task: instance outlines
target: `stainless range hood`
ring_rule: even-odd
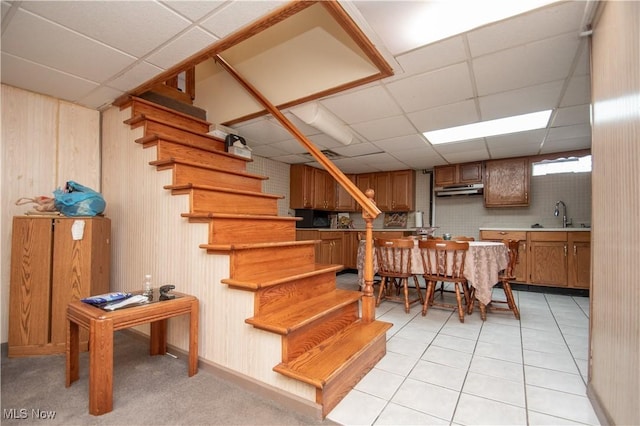
[[[483,194],[483,184],[469,184],[467,185],[458,185],[442,187],[435,187],[434,189],[436,197],[443,197],[465,195],[479,195]]]

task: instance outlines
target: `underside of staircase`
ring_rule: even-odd
[[[140,98],[130,97],[120,108],[131,107],[131,118],[124,122],[133,128],[144,127],[144,135],[135,141],[145,147],[156,147],[157,157],[150,164],[161,170],[172,170],[172,183],[164,187],[174,195],[189,195],[189,211],[181,215],[191,223],[208,223],[207,242],[199,246],[208,253],[229,255],[230,275],[220,283],[240,292],[252,292],[254,296],[254,314],[244,320],[247,325],[281,336],[282,360],[272,369],[285,376],[314,386],[316,390],[316,403],[321,405],[323,419],[355,385],[386,354],[386,332],[392,324],[374,320],[365,322],[360,313],[361,292],[336,289],[336,274],[343,266],[316,263],[315,246],[319,241],[296,241],[296,218],[278,216],[277,202],[283,196],[262,193],[262,183],[267,177],[247,173],[245,164],[252,160],[225,152],[225,142],[207,134],[211,123]]]

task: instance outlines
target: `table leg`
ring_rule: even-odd
[[[67,319],[67,331],[66,354],[66,382],[65,386],[68,387],[79,378],[79,328],[78,324],[71,321],[72,320]]]
[[[480,310],[482,322],[486,320],[486,305],[479,301],[478,302]]]
[[[150,355],[162,355],[166,354],[167,340],[167,319],[163,319],[150,323]]]
[[[113,322],[110,320],[99,320],[93,319],[90,321],[89,354],[89,412],[93,415],[102,415],[113,410]]]
[[[199,313],[199,304],[197,300],[194,300],[191,305],[191,311],[189,315],[190,320],[189,335],[189,358],[188,375],[190,377],[196,374],[198,370],[198,335]]]

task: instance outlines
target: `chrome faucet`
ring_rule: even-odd
[[[572,223],[571,221],[567,219],[566,206],[564,202],[560,200],[561,201],[557,201],[555,205],[554,216],[559,216],[559,206],[561,203],[563,211],[562,222],[562,227],[565,228],[569,225],[573,224]]]

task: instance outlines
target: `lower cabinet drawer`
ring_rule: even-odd
[[[486,230],[482,230],[480,233],[480,238],[483,240],[502,240],[506,239],[522,241],[527,239],[527,231],[508,231]]]

